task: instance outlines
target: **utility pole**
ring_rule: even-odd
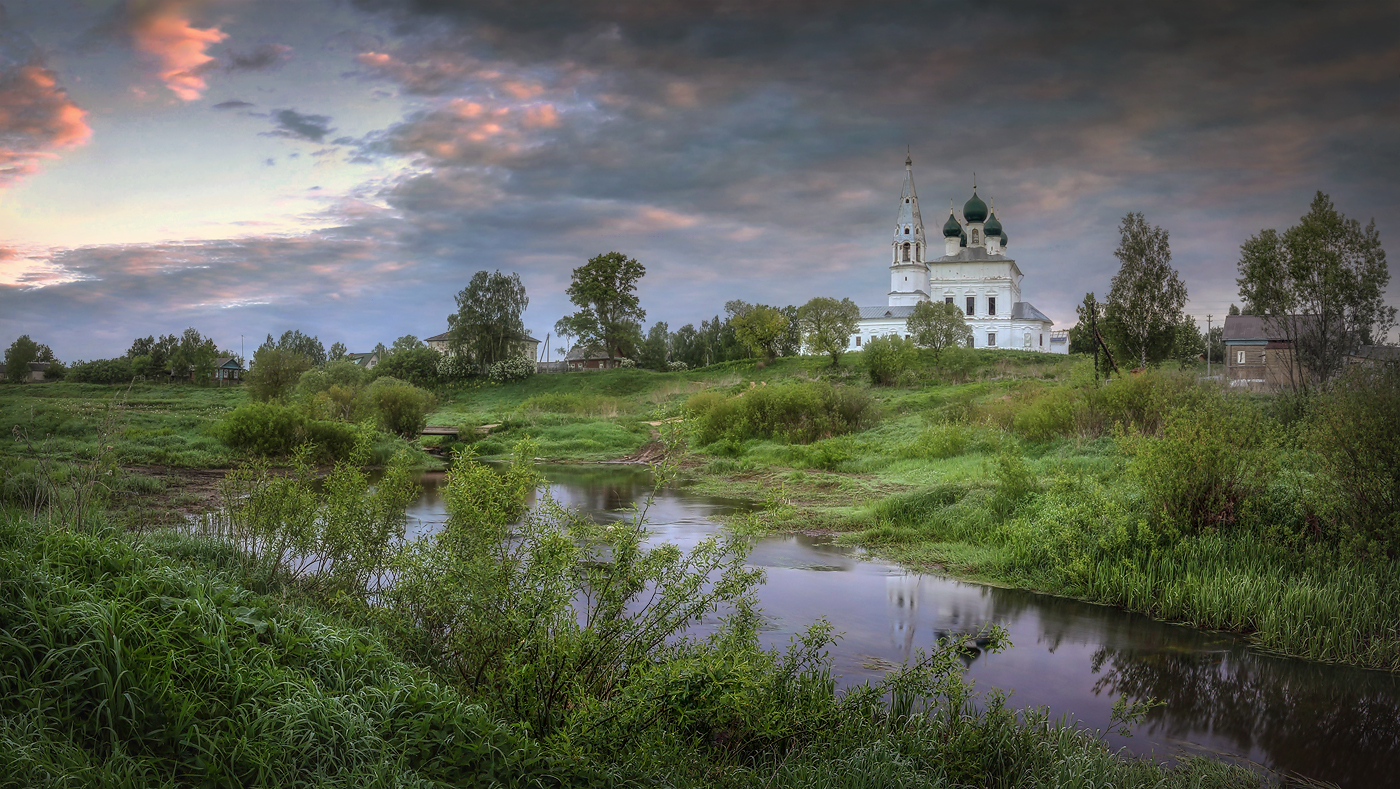
[[[1211,375],[1212,338],[1211,325],[1213,315],[1207,314],[1207,320],[1208,330],[1206,340],[1206,355],[1208,368],[1207,373],[1208,379]]]

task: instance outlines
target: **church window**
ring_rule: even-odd
[[[996,315],[996,301],[995,297],[988,297],[988,315]]]
[[[971,316],[975,315],[975,297],[970,296],[966,298],[966,315]]]
[[[903,262],[909,262],[910,258],[910,244],[906,241],[903,246]]]
[[[948,296],[946,297],[945,298],[945,304],[950,305],[954,304],[954,300],[952,296]]]
[[[989,332],[987,336],[988,337],[987,344],[988,347],[995,347],[997,343],[997,334],[994,332]]]
[[[972,336],[968,336],[966,343],[968,348],[974,348],[974,340]]]
[[[1043,333],[1039,335],[1039,345],[1043,347],[1044,343]]]
[[[858,334],[855,338],[855,346],[860,347],[862,343],[862,338]]]
[[[974,245],[980,243],[979,235],[979,231],[977,229],[973,229],[971,241]]]

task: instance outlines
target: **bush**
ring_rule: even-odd
[[[714,393],[703,392],[691,397],[688,406],[695,415],[696,441],[700,444],[710,444],[724,436],[742,441],[751,438],[776,438],[793,443],[810,443],[821,439],[863,430],[875,422],[876,413],[869,396],[861,390],[834,386],[823,381],[795,382],[754,388],[731,398],[723,398]]]
[[[524,380],[535,373],[535,365],[529,358],[517,356],[494,363],[489,367],[487,374],[488,380],[494,383],[506,383]]]
[[[1360,369],[1351,372],[1319,398],[1308,431],[1309,443],[1316,449],[1324,484],[1330,496],[1323,514],[1338,537],[1363,553],[1386,555],[1393,559],[1400,555],[1400,441],[1395,434],[1400,423],[1400,368]]]
[[[1217,392],[1195,406],[1175,408],[1166,418],[1159,437],[1125,436],[1125,449],[1133,456],[1128,469],[1140,484],[1148,502],[1162,519],[1169,537],[1235,527],[1249,498],[1266,487],[1274,467],[1279,442],[1270,423],[1263,419],[1251,402]]]
[[[376,416],[381,429],[408,438],[420,434],[426,424],[427,415],[434,405],[434,399],[431,394],[403,381],[390,377],[380,377],[364,389],[358,399],[367,409],[371,409]]]
[[[272,457],[288,455],[300,442],[301,432],[305,419],[297,410],[274,403],[254,402],[240,406],[228,414],[214,429],[214,434],[230,447],[256,455]]]
[[[248,392],[254,399],[265,402],[284,400],[290,395],[304,373],[312,367],[311,360],[301,354],[272,348],[262,348],[255,354],[252,368],[245,377]]]
[[[617,359],[617,368],[622,369],[633,369],[637,367],[636,361],[625,357]]]
[[[668,363],[667,370],[671,372],[685,371],[689,369],[689,367],[684,361],[673,361]]]
[[[383,377],[394,378],[422,388],[432,388],[441,383],[439,366],[442,354],[431,348],[424,346],[398,350],[392,353],[373,370],[373,374],[376,378]]]
[[[959,456],[968,448],[970,427],[964,425],[944,424],[929,427],[922,431],[901,453],[905,458],[926,459],[945,459]]]
[[[135,378],[131,363],[126,357],[75,363],[68,371],[66,380],[77,383],[110,384],[129,383]]]
[[[867,367],[872,383],[879,385],[890,385],[896,382],[901,374],[918,360],[917,348],[912,341],[896,336],[875,337],[867,342],[861,356]]]
[[[1041,442],[1073,433],[1076,426],[1075,414],[1079,404],[1078,393],[1073,389],[1057,387],[1049,390],[1039,392],[1026,404],[1016,411],[1012,419],[1012,428],[1018,434],[1031,441]]]

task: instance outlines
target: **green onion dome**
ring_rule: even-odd
[[[1005,232],[1002,232],[1000,238],[1000,245],[1003,249],[1007,247],[1008,243],[1008,237]]]
[[[950,216],[943,228],[943,236],[946,238],[958,237],[962,232],[962,227],[955,215],[950,212]]]
[[[988,205],[977,196],[975,186],[974,188],[974,194],[965,204],[963,211],[964,219],[969,223],[976,223],[985,221],[988,215]]]
[[[960,231],[960,247],[967,247],[968,241],[967,235],[965,231]]]
[[[990,237],[1000,235],[1003,231],[1001,224],[993,212],[987,220],[984,226],[985,234]]]

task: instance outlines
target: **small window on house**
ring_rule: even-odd
[[[988,297],[988,315],[996,315],[996,301],[995,297]]]
[[[904,337],[905,340],[909,340],[910,339],[910,335],[909,334],[905,334]]]
[[[862,343],[862,338],[858,334],[855,338],[855,346],[860,347]]]
[[[1246,351],[1237,351],[1237,364],[1242,365],[1246,363]]]
[[[1260,361],[1261,364],[1266,364],[1266,352],[1261,352]]]
[[[945,298],[945,304],[951,305],[955,302],[952,296],[948,296],[946,297]]]
[[[966,315],[971,316],[975,315],[975,297],[970,296],[966,298]]]
[[[988,347],[995,347],[997,343],[996,336],[997,338],[996,332],[988,332],[988,338],[987,343]]]
[[[1044,339],[1043,334],[1039,334],[1039,344],[1042,348],[1044,344]]]
[[[969,336],[966,342],[968,348],[974,348],[974,341],[973,337]]]

